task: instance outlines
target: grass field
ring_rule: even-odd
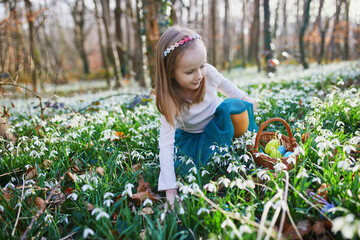
[[[329,67],[304,74],[300,71],[296,74],[279,74],[273,79],[263,78],[253,82],[250,74],[241,84],[241,70],[226,75],[260,102],[255,117],[258,124],[274,117],[281,117],[288,123],[299,146],[297,162],[292,170],[287,171],[281,163],[276,163],[273,170],[257,167],[247,147],[254,144],[256,134],[249,132],[234,141],[230,147],[215,146],[219,151],[209,164],[198,169],[192,168],[187,177],[178,181],[181,204],[170,210],[164,208],[164,193],[157,191],[159,169],[158,158],[158,141],[160,116],[152,99],[142,95],[137,96],[123,92],[92,93],[85,96],[78,95],[67,98],[52,98],[41,120],[38,99],[23,99],[5,100],[4,104],[9,108],[10,131],[18,138],[15,144],[4,141],[0,146],[0,228],[0,239],[18,239],[23,236],[27,239],[70,239],[77,238],[112,239],[267,239],[289,238],[294,239],[360,239],[360,64],[356,62],[338,67]],[[281,123],[271,123],[266,130],[288,135]],[[191,164],[191,159],[183,159]]]

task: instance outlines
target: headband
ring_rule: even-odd
[[[185,43],[195,39],[201,39],[200,35],[196,35],[198,34],[190,36],[189,36],[175,43],[168,48],[164,51],[164,55],[163,58],[164,58],[172,51],[176,48],[184,44]]]

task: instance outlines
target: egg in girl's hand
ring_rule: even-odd
[[[275,158],[281,158],[282,156],[279,150],[275,149],[272,149],[270,153],[270,157]]]
[[[266,154],[270,154],[271,150],[273,149],[277,150],[279,148],[280,144],[279,140],[275,139],[273,139],[267,143],[265,147],[265,152]]]

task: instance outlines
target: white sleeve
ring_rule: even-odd
[[[209,64],[206,64],[209,66],[207,66],[209,70],[206,72],[208,73],[207,77],[212,79],[218,86],[218,90],[227,97],[230,98],[237,98],[241,99],[247,95],[244,91],[241,90],[236,86],[229,80],[223,76],[220,72],[218,72],[216,68]]]
[[[167,122],[166,118],[162,114],[160,121],[161,122],[159,142],[160,154],[159,152],[160,168],[160,172],[158,186],[158,191],[162,191],[164,190],[177,188],[176,183],[176,178],[174,164],[174,154],[175,132],[175,128]]]

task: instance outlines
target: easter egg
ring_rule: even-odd
[[[275,149],[272,149],[270,153],[270,157],[275,158],[281,158],[282,156],[279,150]]]
[[[284,156],[285,151],[286,153],[286,148],[285,147],[281,145],[282,146],[279,146],[277,150],[279,150],[282,156],[283,154]]]
[[[283,157],[288,157],[294,152],[289,151],[285,153]]]
[[[270,141],[266,144],[265,149],[265,153],[269,154],[270,153],[272,149],[279,149],[277,148],[281,145],[280,144],[279,140],[275,139],[274,139]]]

